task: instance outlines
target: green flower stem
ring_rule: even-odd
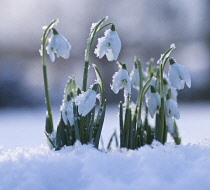
[[[138,124],[140,127],[141,123],[141,110],[142,106],[143,98],[145,94],[150,87],[150,84],[148,87],[148,85],[152,79],[151,77],[146,83],[143,88],[141,93],[139,93],[139,97],[138,97],[140,101],[138,102],[140,102],[139,107],[138,120]]]
[[[46,29],[43,35],[42,40],[42,50],[41,48],[42,54],[42,58],[43,76],[44,80],[45,96],[45,102],[47,110],[46,117],[46,132],[48,133],[52,133],[53,131],[53,121],[51,107],[49,91],[48,87],[47,70],[45,58],[45,51],[47,38],[52,28],[56,23],[59,20],[53,20],[50,24]]]
[[[101,30],[110,25],[114,25],[114,23],[109,23],[100,28],[97,32]]]
[[[135,68],[137,66],[139,74],[139,83],[140,81],[139,86],[139,90],[138,95],[139,93],[138,97],[137,102],[138,107],[140,104],[140,95],[142,91],[143,85],[143,78],[142,67],[140,62],[138,58],[137,57],[133,58],[135,59]]]
[[[163,140],[164,134],[164,103],[165,105],[164,98],[164,91],[163,76],[163,65],[160,65],[160,75],[161,73],[160,80],[160,88],[161,92],[160,90],[161,96],[161,100],[160,115],[161,119],[160,120],[161,123],[160,128],[160,142],[164,144],[164,138]]]
[[[85,91],[87,90],[87,86],[88,70],[90,58],[90,49],[94,38],[96,34],[100,29],[98,31],[98,29],[102,23],[107,19],[105,18],[103,18],[103,19],[99,21],[97,25],[95,27],[90,34],[88,39],[87,42],[87,46],[85,56],[85,63],[83,75],[83,85],[82,90]]]

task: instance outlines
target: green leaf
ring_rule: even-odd
[[[155,124],[155,139],[160,142],[162,143],[161,134],[161,127],[160,114],[156,113]]]
[[[63,121],[62,117],[60,117],[60,119],[59,123],[57,127],[56,138],[56,150],[60,150],[63,146],[67,145],[68,147],[69,143],[68,140],[69,138],[68,133],[68,129],[64,122]]]
[[[120,148],[121,148],[125,147],[125,138],[124,129],[123,125],[124,127],[123,120],[123,106],[121,100],[120,102],[119,109],[120,109],[119,113],[119,117],[120,131]]]
[[[104,121],[106,109],[106,99],[102,108],[101,106],[101,110],[100,108],[97,116],[96,123],[96,125],[95,126],[97,130],[96,131],[96,135],[94,141],[94,145],[97,149],[98,148],[99,142],[101,135],[101,133]]]

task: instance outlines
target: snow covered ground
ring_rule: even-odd
[[[178,190],[184,190],[188,189],[195,190],[210,190],[210,128],[209,124],[210,120],[210,103],[184,104],[180,106],[181,117],[178,123],[183,141],[183,145],[176,146],[172,143],[163,146],[155,142],[152,147],[145,146],[136,151],[116,150],[107,153],[96,150],[90,146],[82,146],[78,144],[74,147],[69,147],[57,152],[49,150],[45,142],[45,138],[43,134],[44,128],[44,108],[36,109],[0,110],[0,143],[3,147],[0,150],[0,190],[65,190],[69,189],[76,190],[99,190],[134,190],[138,189],[151,190]],[[108,110],[103,132],[103,139],[106,144],[113,131],[118,125],[117,110],[111,106]],[[54,119],[59,115],[56,112]]]
[[[31,109],[5,109],[0,110],[0,144],[6,149],[13,149],[17,147],[36,147],[42,144],[46,144],[45,139],[44,131],[45,119],[45,107],[41,108]],[[210,102],[206,102],[204,103],[180,104],[179,108],[181,116],[182,117],[178,120],[178,124],[182,139],[182,143],[185,145],[189,143],[195,144],[202,143],[204,139],[210,137]],[[105,120],[104,126],[102,134],[104,142],[106,145],[115,128],[116,129],[119,130],[118,125],[118,116],[117,118],[118,110],[117,105],[113,107],[113,106],[108,105]],[[59,113],[58,111],[59,107],[57,107],[53,109],[54,111],[54,118],[55,124],[58,119]]]

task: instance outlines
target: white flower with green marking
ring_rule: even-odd
[[[49,55],[52,62],[56,61],[55,60],[55,55],[56,53],[58,59],[60,56],[64,58],[64,59],[68,59],[70,56],[71,45],[70,44],[64,36],[57,33],[56,34],[52,34],[52,35],[49,39],[49,43],[47,47],[46,48],[47,52]]]
[[[69,120],[70,126],[73,126],[74,124],[74,117],[73,106],[73,102],[71,101],[67,101],[62,105],[61,110],[61,116],[66,126],[67,124],[68,126],[68,122]]]
[[[84,92],[78,96],[76,98],[76,104],[78,107],[78,111],[80,115],[85,116],[92,110],[96,103],[96,91],[91,89],[89,89],[85,92]]]
[[[114,93],[117,94],[119,91],[120,90],[124,88],[125,92],[125,94],[131,94],[131,83],[129,75],[127,69],[125,69],[120,66],[120,67],[119,71],[114,74],[113,77],[111,88]]]
[[[171,83],[171,85],[175,87],[175,88],[179,90],[184,88],[185,82],[186,84],[190,89],[191,85],[191,78],[189,73],[184,67],[177,63],[172,59],[170,59],[169,77],[169,79]]]
[[[166,117],[176,117],[174,118],[178,119],[180,118],[180,114],[179,112],[177,103],[173,100],[171,99],[169,99],[165,101],[165,111]]]
[[[151,93],[149,93],[146,97],[146,104],[151,117],[153,118],[155,113],[160,107],[161,104],[160,95],[158,92],[156,92],[154,87],[152,85],[151,88]]]
[[[110,61],[117,60],[121,49],[121,41],[116,31],[111,29],[109,29],[105,31],[104,37],[102,37],[98,39],[98,43],[96,48],[94,52],[99,59],[101,59],[105,54],[109,62]]]

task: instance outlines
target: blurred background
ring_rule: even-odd
[[[71,56],[68,60],[61,59],[56,59],[55,63],[51,63],[47,56],[47,62],[50,93],[53,106],[58,110],[63,94],[63,90],[66,84],[68,77],[74,75],[77,81],[77,85],[81,86],[84,61],[84,52],[86,48],[86,42],[91,24],[106,16],[109,16],[108,22],[114,22],[118,33],[122,42],[122,50],[118,60],[128,65],[128,70],[132,70],[134,56],[139,56],[144,69],[148,60],[152,57],[155,59],[155,65],[161,54],[169,48],[170,44],[175,43],[177,48],[173,51],[172,55],[177,61],[188,69],[192,78],[192,89],[186,88],[179,92],[179,101],[191,102],[204,102],[201,105],[209,108],[204,110],[210,110],[210,43],[210,0],[164,0],[160,1],[154,0],[131,0],[133,1],[111,0],[102,1],[94,0],[82,0],[78,1],[68,0],[33,0],[29,1],[19,0],[0,0],[0,15],[1,19],[0,42],[0,100],[1,116],[5,118],[5,110],[9,110],[13,109],[17,110],[28,107],[28,112],[33,107],[36,109],[41,106],[44,111],[44,93],[41,60],[39,52],[43,30],[41,26],[48,25],[54,18],[59,18],[60,21],[56,28],[59,32],[65,36],[72,45]],[[97,64],[105,80],[106,92],[106,97],[110,103],[117,105],[119,100],[122,99],[122,93],[119,95],[114,95],[109,88],[113,75],[117,70],[117,65],[113,62],[108,62],[105,57],[101,60],[97,59],[93,53],[97,42],[96,38],[93,44],[90,62]],[[93,83],[95,76],[92,68],[90,67],[89,84]],[[9,123],[6,119],[4,126]],[[102,37],[103,32],[97,36]]]

